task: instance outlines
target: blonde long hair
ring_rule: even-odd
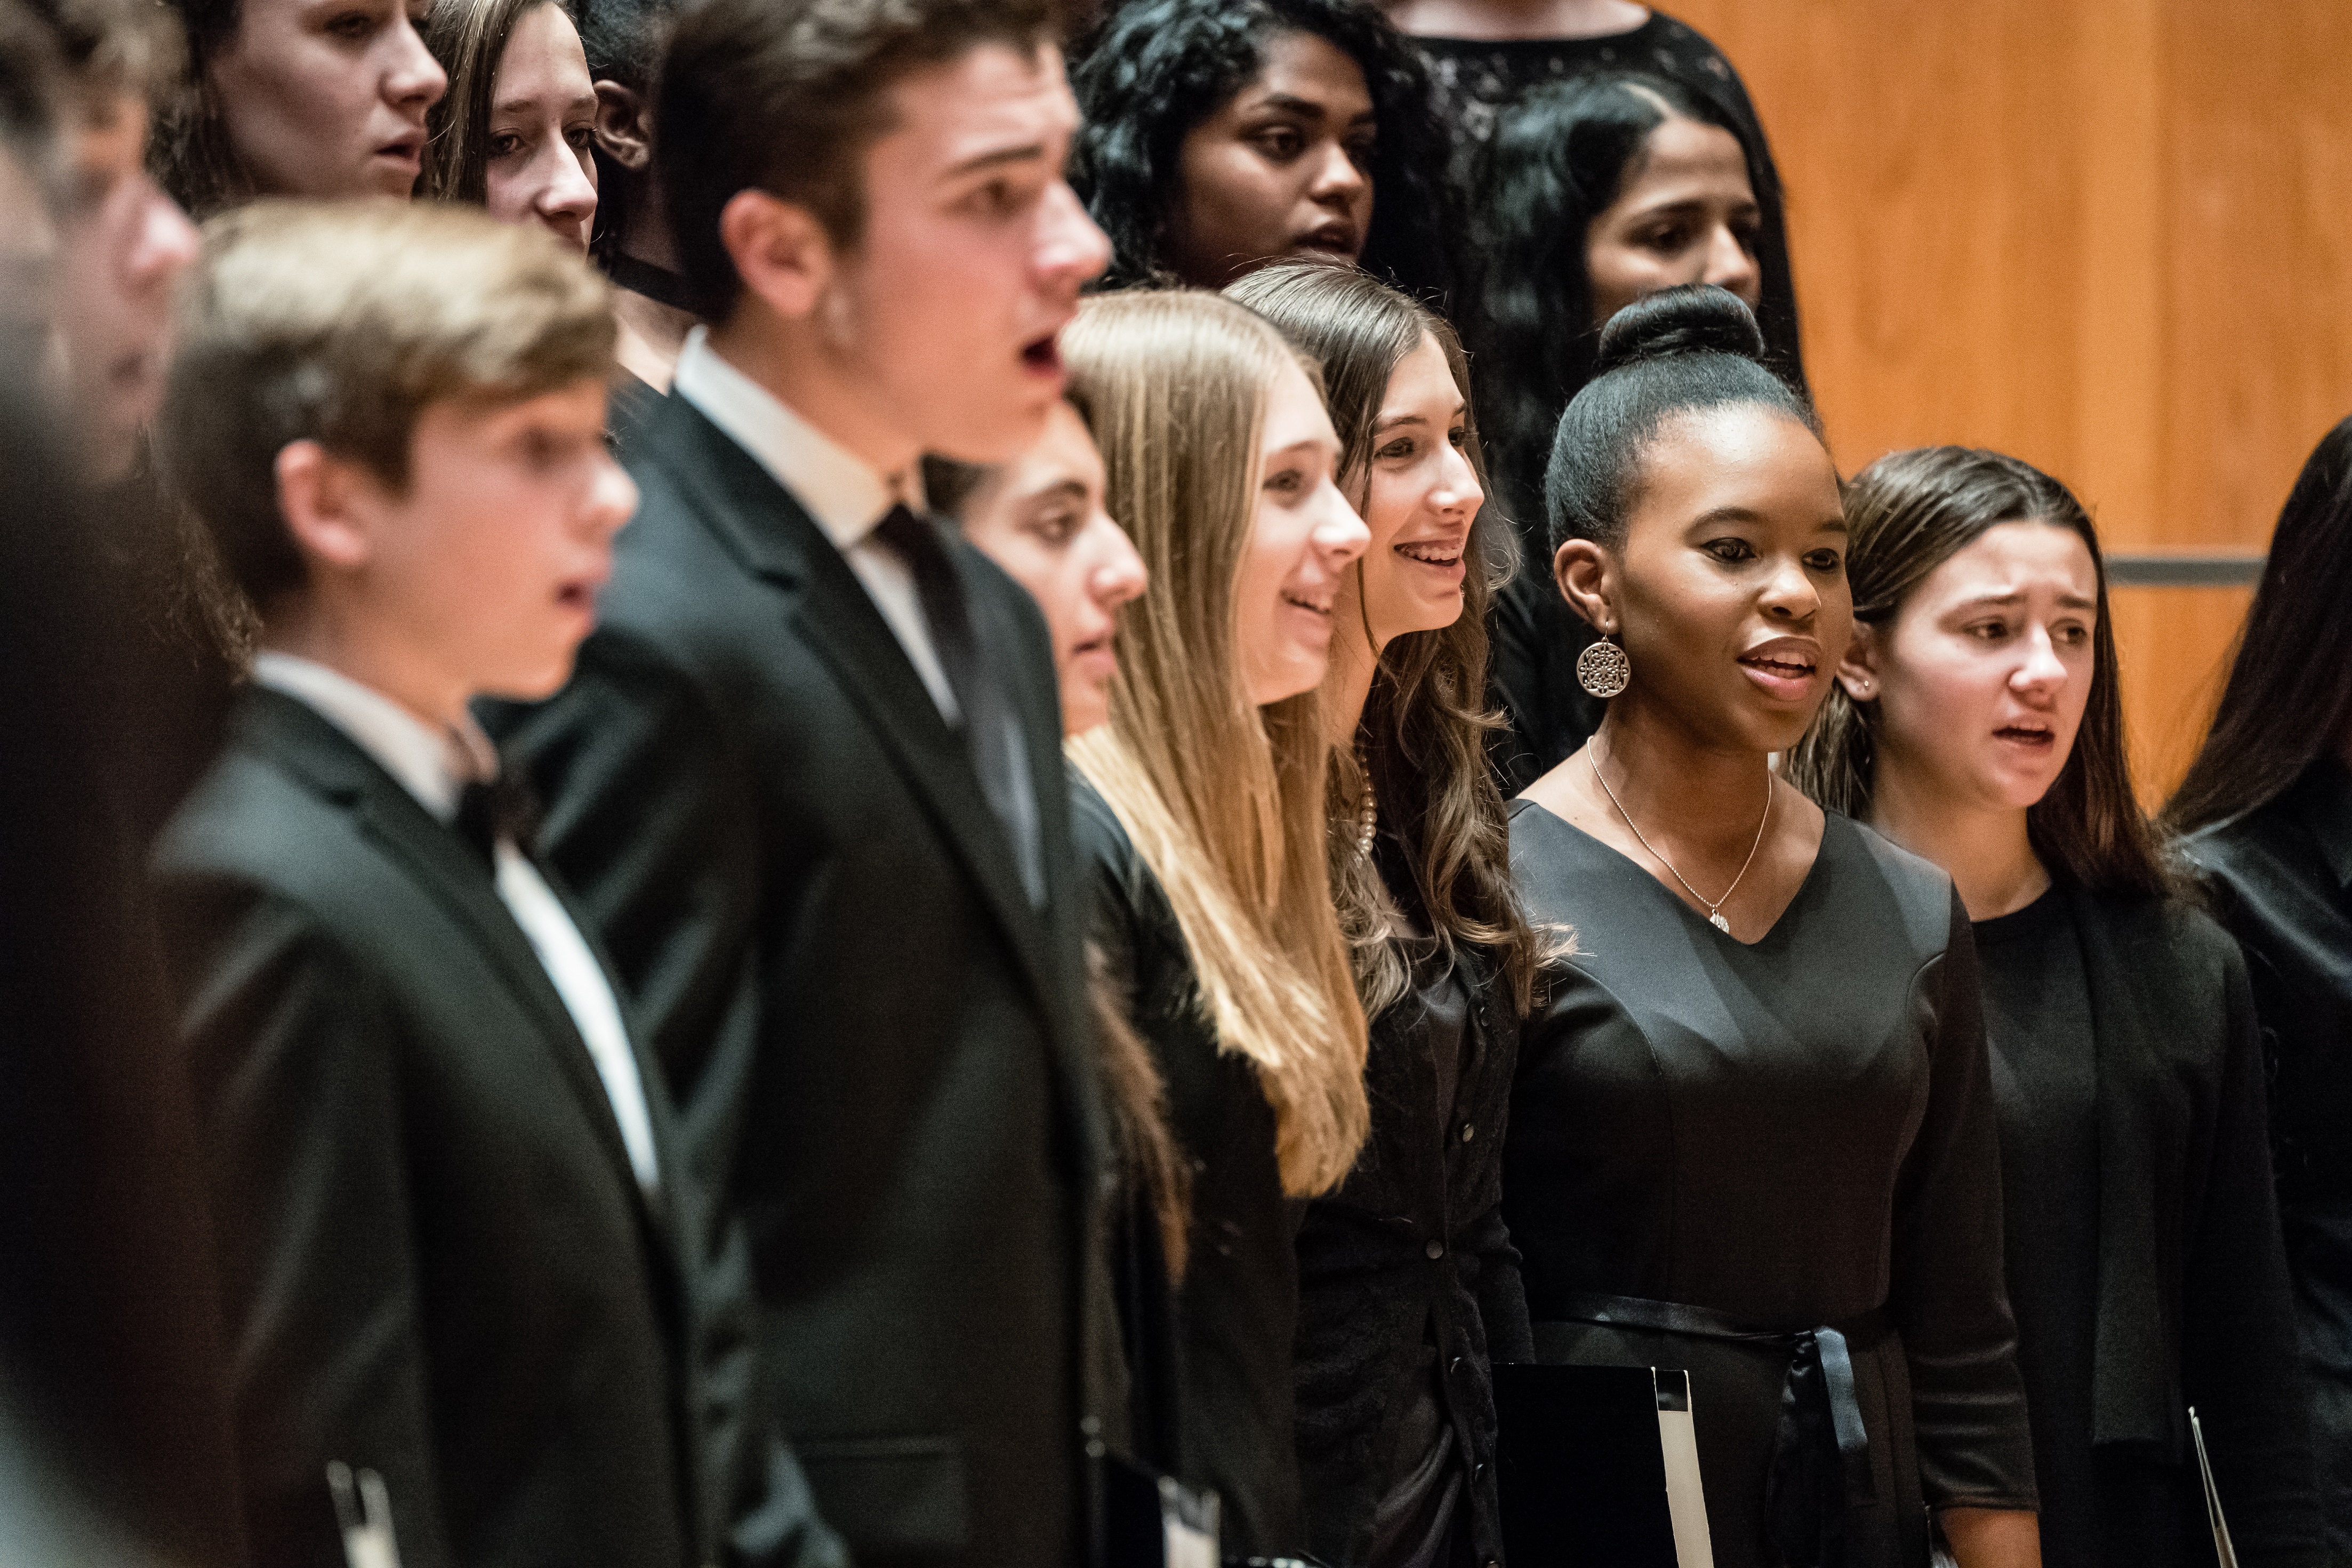
[[[1344,1178],[1367,1134],[1366,1028],[1325,868],[1327,748],[1314,692],[1259,708],[1249,702],[1237,648],[1234,593],[1254,516],[1266,391],[1278,368],[1297,359],[1275,329],[1246,309],[1202,292],[1118,293],[1089,298],[1062,337],[1075,402],[1088,420],[1107,467],[1108,510],[1127,525],[1151,574],[1152,591],[1126,610],[1108,724],[1067,744],[1071,758],[1109,804],[1167,894],[1189,953],[1202,1009],[1223,1051],[1249,1058],[1276,1119],[1276,1152],[1286,1192],[1303,1197],[1328,1190]]]

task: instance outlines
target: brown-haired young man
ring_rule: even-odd
[[[804,1481],[762,1415],[740,1243],[699,1197],[657,1077],[592,939],[531,852],[526,818],[467,706],[478,695],[539,698],[565,681],[636,492],[603,444],[614,336],[607,287],[551,235],[453,207],[258,203],[215,222],[182,311],[182,340],[160,426],[166,465],[261,619],[261,650],[221,758],[175,816],[156,850],[157,884],[205,1147],[232,1342],[239,1479],[257,1568],[331,1563],[344,1551],[329,1473],[377,1478],[406,1568],[517,1563],[841,1568],[840,1543],[810,1515]]]
[[[919,454],[996,461],[1034,441],[1064,390],[1056,335],[1108,250],[1062,176],[1076,120],[1046,0],[708,0],[680,15],[657,89],[655,160],[680,270],[705,320],[627,455],[646,503],[620,544],[604,619],[570,689],[516,731],[550,802],[550,841],[651,1019],[705,1162],[750,1224],[780,1408],[823,1510],[861,1563],[1049,1568],[1079,1551],[1082,1426],[1093,1415],[1084,1290],[1103,1138],[1082,1019],[1081,897],[1072,864],[1052,653],[1037,608],[1003,573],[921,513]]]

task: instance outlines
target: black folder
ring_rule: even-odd
[[[1678,1568],[1661,1434],[1659,1393],[1654,1373],[1648,1367],[1497,1364],[1493,1367],[1499,1430],[1496,1459],[1505,1558],[1515,1568]]]

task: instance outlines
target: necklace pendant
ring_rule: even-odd
[[[1730,930],[1729,923],[1718,911],[1709,914],[1708,919],[1710,924],[1717,929],[1727,934]]]

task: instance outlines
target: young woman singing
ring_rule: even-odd
[[[1726,1568],[1790,1563],[1885,1568],[1925,1562],[1931,1510],[1964,1568],[2017,1568],[2038,1562],[2031,1444],[2001,1270],[2000,1173],[1973,947],[1949,877],[1776,779],[1769,758],[1796,744],[1814,716],[1853,632],[1839,479],[1806,403],[1761,362],[1765,347],[1747,307],[1724,290],[1697,285],[1629,305],[1602,333],[1597,373],[1563,414],[1545,487],[1556,583],[1601,638],[1580,662],[1585,683],[1610,706],[1593,740],[1528,789],[1513,814],[1513,863],[1531,916],[1574,928],[1578,954],[1562,961],[1524,1036],[1506,1157],[1506,1214],[1520,1251],[1539,1360],[1688,1368],[1715,1562]]]

